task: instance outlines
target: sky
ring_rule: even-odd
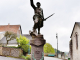
[[[69,46],[70,36],[72,32],[73,27],[75,22],[80,22],[80,0],[34,0],[34,4],[36,5],[36,2],[40,2],[41,4],[41,8],[43,8],[44,16],[45,18],[52,14],[52,13],[56,13],[54,15],[45,21],[44,20],[44,25],[42,29],[41,27],[41,34],[45,35],[44,36],[44,38],[48,44],[49,43],[54,47],[52,48],[57,48],[57,44],[56,33],[58,33],[58,48],[60,51],[67,52],[69,51]],[[32,28],[34,24],[32,17],[33,17],[34,13],[34,11],[30,4],[30,0],[0,0],[0,25],[8,25],[9,22],[11,26],[12,25],[19,25],[17,24],[21,25],[23,35],[24,34],[29,34],[29,30],[32,30]]]

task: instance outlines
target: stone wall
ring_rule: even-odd
[[[2,47],[0,47],[0,55],[2,55]]]
[[[18,48],[14,48],[6,47],[2,47],[2,51],[0,51],[1,52],[3,56],[7,56],[16,57],[20,57],[22,54],[22,50]],[[0,48],[1,48],[1,47],[0,46]]]

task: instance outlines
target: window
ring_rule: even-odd
[[[78,34],[76,34],[76,49],[78,49]]]

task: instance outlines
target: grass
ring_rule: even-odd
[[[26,56],[22,55],[22,59],[23,58],[27,60],[31,60],[31,56],[29,55]]]

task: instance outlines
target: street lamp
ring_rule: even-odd
[[[57,45],[57,59],[58,57],[58,34],[56,33]]]

